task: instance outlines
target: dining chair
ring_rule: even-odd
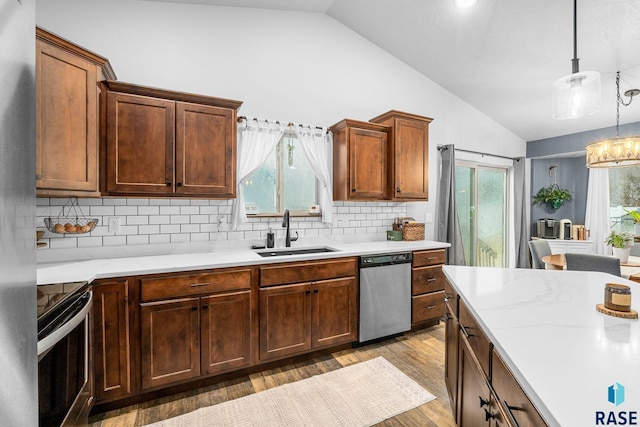
[[[545,240],[539,239],[537,240],[532,240],[528,242],[531,254],[532,260],[532,267],[535,269],[545,269],[545,264],[542,260],[542,257],[547,256],[552,254],[549,243]]]
[[[620,259],[615,257],[603,255],[576,253],[565,253],[566,268],[567,270],[590,271],[596,271],[608,273],[621,277]]]

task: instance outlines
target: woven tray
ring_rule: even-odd
[[[402,239],[405,241],[411,241],[424,240],[425,236],[425,223],[407,223],[402,226]]]

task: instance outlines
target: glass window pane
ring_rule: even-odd
[[[633,221],[629,215],[625,212],[625,209],[629,211],[640,209],[640,187],[638,184],[640,181],[640,166],[631,166],[633,167],[609,168],[610,211],[611,228],[619,232],[629,232],[635,235],[635,230]]]
[[[456,201],[461,230],[463,248],[466,265],[472,266],[475,265],[474,247],[473,243],[475,234],[474,220],[475,190],[475,169],[468,167],[456,166],[455,172],[456,186]]]
[[[479,168],[478,173],[478,192],[477,233],[477,252],[478,266],[505,266],[506,219],[505,215],[506,209],[506,170]]]
[[[256,173],[246,180],[243,184],[245,199],[246,204],[254,203],[257,207],[257,213],[272,213],[277,212],[276,205],[276,156],[275,149],[273,154],[266,163],[261,166]]]
[[[316,199],[315,190],[315,176],[309,165],[297,138],[284,138],[282,142],[284,144],[282,152],[284,157],[283,161],[284,173],[284,208],[292,210],[303,210],[308,212],[311,205],[315,203]]]
[[[256,205],[256,211],[248,212],[261,214],[282,213],[284,209],[308,211],[311,205],[317,203],[316,184],[316,179],[299,144],[299,140],[293,135],[285,135],[266,163],[261,166],[256,173],[245,181],[243,185],[246,205]]]

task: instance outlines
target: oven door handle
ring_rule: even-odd
[[[92,291],[88,291],[89,297],[84,307],[72,318],[50,334],[37,342],[37,353],[39,359],[46,354],[49,350],[78,326],[83,321],[84,321],[91,308],[93,296]]]

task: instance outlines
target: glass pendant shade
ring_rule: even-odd
[[[457,8],[462,9],[467,9],[472,7],[476,5],[478,1],[479,0],[454,0],[454,3]]]
[[[620,138],[616,138],[595,142],[586,146],[587,154],[586,166],[590,168],[601,168],[616,167],[631,166],[640,164],[640,137],[624,137]]]
[[[595,71],[584,71],[574,73],[556,80],[553,85],[553,117],[560,120],[577,118],[593,114],[600,110],[601,88],[600,73]]]

